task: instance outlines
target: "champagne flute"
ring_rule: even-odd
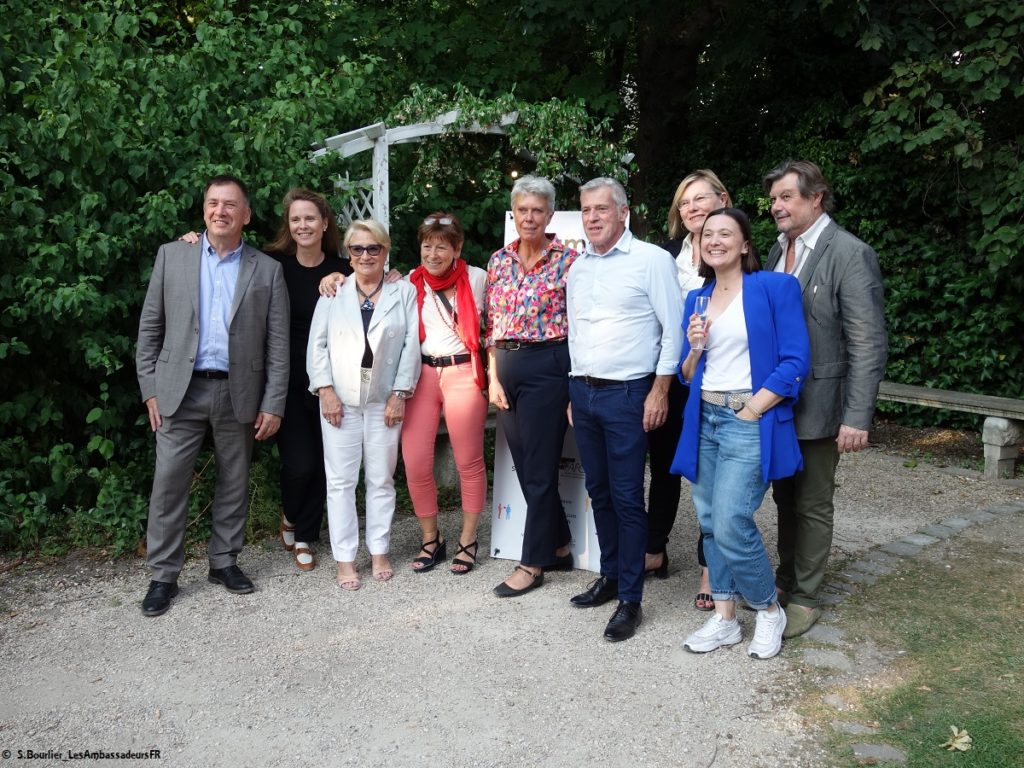
[[[707,317],[710,300],[710,296],[696,296],[695,301],[694,310],[706,329]],[[707,349],[706,338],[706,330],[704,335],[700,341],[693,345],[693,349],[698,350],[703,350]]]

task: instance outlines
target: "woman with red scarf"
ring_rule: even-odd
[[[433,474],[435,440],[442,410],[460,479],[463,514],[462,528],[450,571],[461,576],[471,571],[477,562],[477,526],[486,501],[487,478],[483,452],[483,436],[488,404],[485,392],[487,385],[481,355],[480,322],[487,276],[484,270],[467,264],[460,257],[465,233],[454,215],[438,211],[427,216],[418,229],[421,263],[408,277],[416,289],[423,370],[414,396],[407,402],[402,435],[402,451],[409,493],[422,531],[421,555],[413,560],[412,569],[422,573],[432,569],[447,556],[447,543],[437,528],[437,491]]]

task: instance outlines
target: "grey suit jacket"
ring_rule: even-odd
[[[229,323],[229,387],[234,415],[242,423],[253,422],[260,411],[282,416],[284,412],[289,368],[289,301],[280,263],[247,244],[243,247]],[[179,407],[191,380],[199,345],[200,245],[175,242],[160,246],[140,318],[136,359],[137,373],[143,401],[155,396],[161,416],[173,416]]]
[[[831,220],[821,234],[799,273],[804,312],[810,339],[811,369],[794,412],[798,438],[805,440],[837,436],[840,424],[863,430],[870,429],[879,384],[884,374],[887,355],[887,340],[884,316],[883,284],[876,252]],[[769,253],[765,268],[774,270],[783,252],[777,242]]]

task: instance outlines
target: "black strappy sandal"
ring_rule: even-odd
[[[421,551],[426,554],[416,558],[411,562],[422,564],[418,568],[413,566],[413,570],[418,573],[422,573],[430,571],[437,565],[440,560],[446,559],[446,541],[442,541],[439,533],[434,539],[421,545]],[[432,550],[427,548],[431,546],[435,547]]]
[[[466,575],[472,571],[477,562],[478,544],[478,539],[465,546],[460,543],[453,559],[450,571],[456,575]],[[473,558],[471,562],[458,557],[464,552],[468,557]],[[457,570],[454,566],[463,566],[464,570]]]

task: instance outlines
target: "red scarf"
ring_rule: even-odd
[[[456,258],[448,272],[441,276],[432,276],[422,265],[410,272],[409,279],[416,289],[419,318],[419,337],[422,344],[426,336],[422,318],[422,312],[425,295],[425,285],[429,286],[436,294],[454,286],[456,290],[455,303],[457,318],[456,332],[470,354],[474,369],[474,381],[482,391],[487,388],[480,348],[480,317],[469,280],[467,265],[461,258]]]

